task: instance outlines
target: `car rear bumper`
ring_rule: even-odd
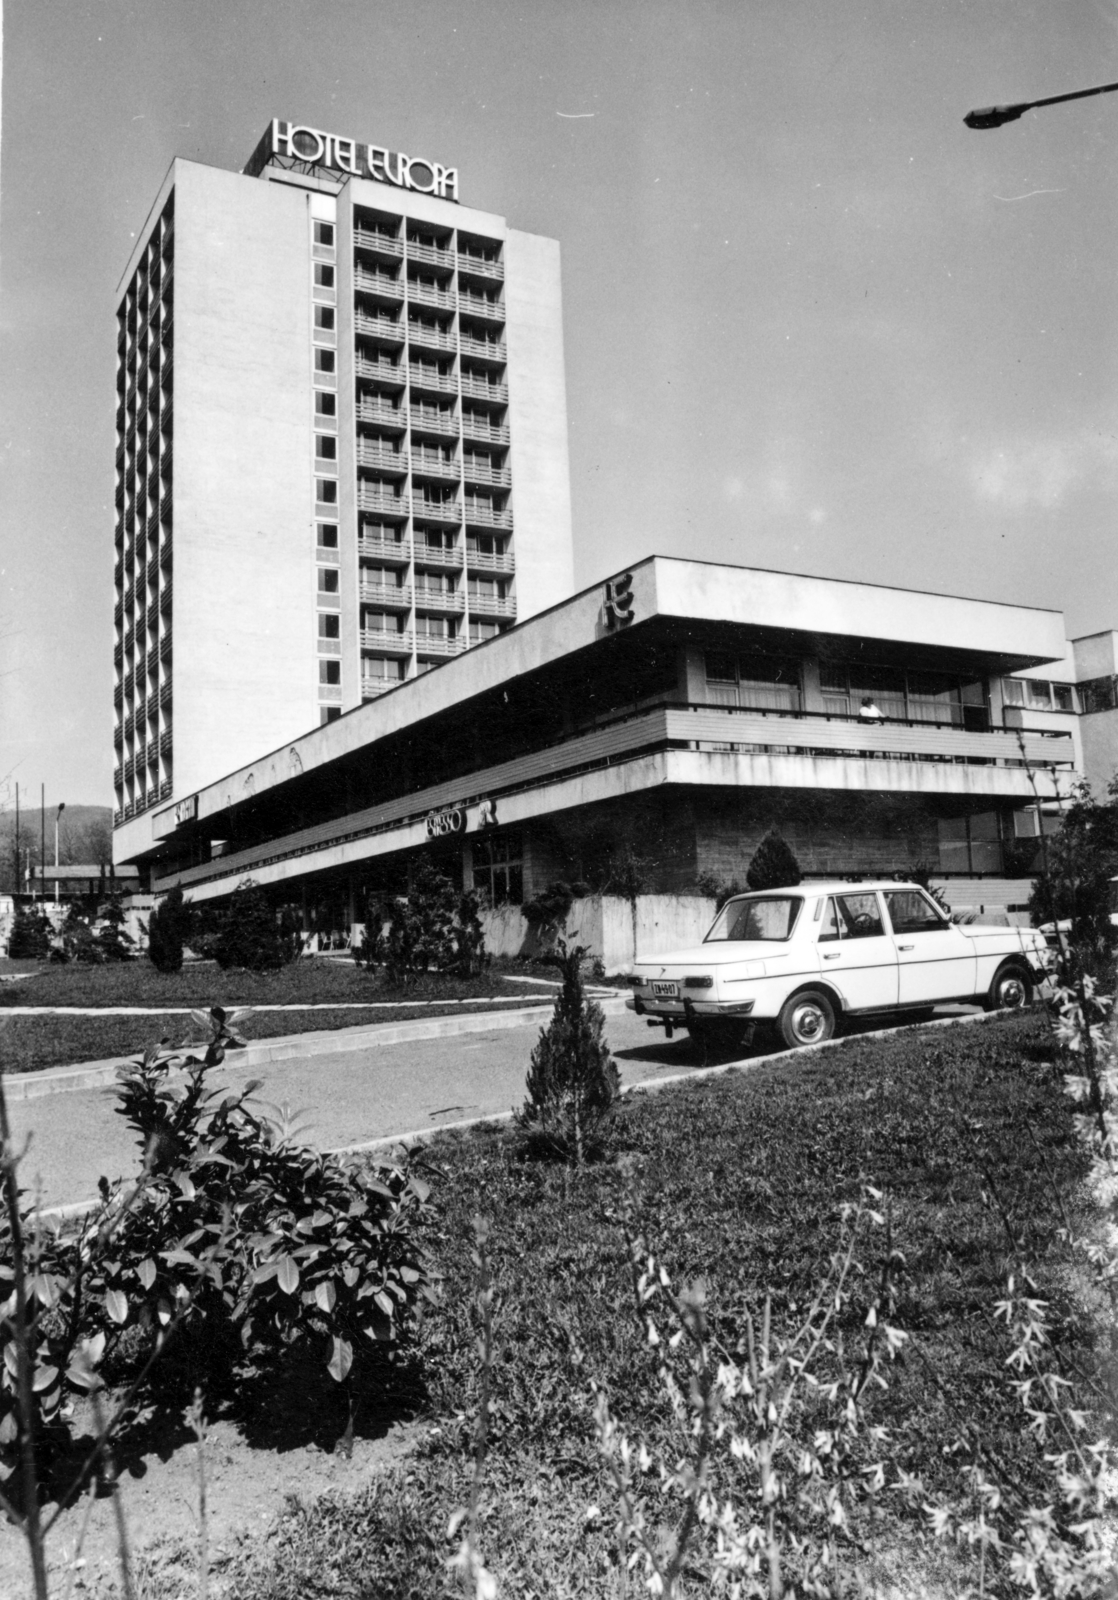
[[[701,1018],[716,1017],[743,1019],[750,1017],[754,1012],[756,1000],[728,1002],[708,1000],[651,998],[635,996],[626,1000],[626,1007],[637,1014],[685,1024],[689,1017]]]

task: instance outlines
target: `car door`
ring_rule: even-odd
[[[973,996],[977,989],[975,944],[969,937],[945,918],[927,895],[915,887],[882,891],[897,954],[900,1005],[923,1004]]]
[[[822,907],[817,945],[820,973],[834,983],[848,1010],[872,1010],[896,1005],[898,998],[897,954],[894,942],[887,932],[876,892],[853,892],[828,896]]]

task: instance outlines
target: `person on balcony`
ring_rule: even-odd
[[[861,704],[858,715],[860,721],[884,721],[884,714],[870,695],[862,698]]]

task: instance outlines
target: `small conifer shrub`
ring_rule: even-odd
[[[180,971],[183,963],[189,913],[185,903],[181,885],[176,884],[152,911],[148,926],[148,954],[153,966],[162,973],[175,973]]]
[[[532,1054],[526,1080],[527,1097],[515,1120],[530,1144],[579,1165],[601,1150],[620,1096],[620,1077],[603,1035],[604,1015],[600,1007],[585,996],[580,966],[587,949],[579,945],[571,949],[560,941],[555,962],[562,972],[563,983],[551,1022],[542,1033]]]
[[[48,917],[36,906],[25,907],[17,905],[15,909],[9,947],[9,956],[14,959],[45,959],[49,952],[52,930]]]
[[[801,872],[797,861],[791,849],[774,827],[761,840],[747,870],[746,881],[749,889],[756,892],[798,885],[801,881]]]
[[[251,879],[245,879],[234,891],[223,915],[213,949],[214,958],[222,969],[241,968],[257,971],[277,971],[296,955],[301,944],[299,936],[281,926],[264,890]]]

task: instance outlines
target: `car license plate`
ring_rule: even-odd
[[[664,998],[678,998],[679,991],[677,982],[671,981],[655,981],[651,984],[653,996]]]

